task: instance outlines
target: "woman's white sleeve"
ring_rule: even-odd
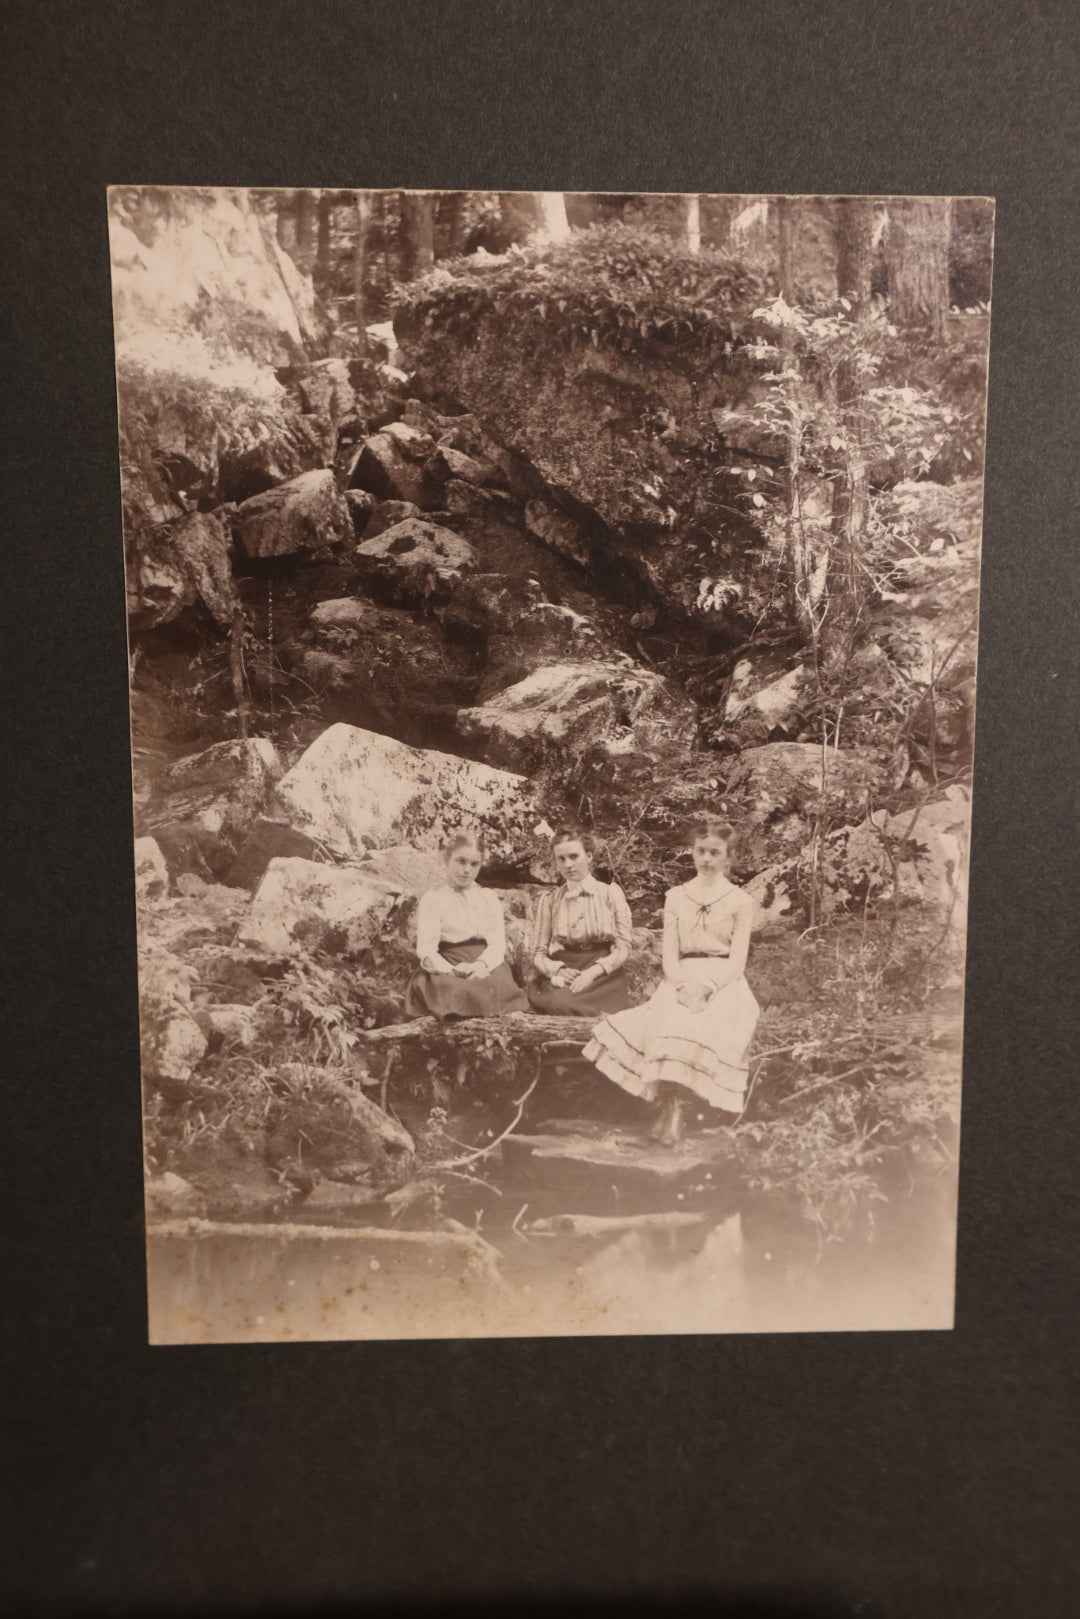
[[[421,966],[426,970],[438,969],[449,970],[450,964],[439,955],[439,946],[441,938],[441,919],[437,893],[430,891],[421,896],[418,904],[417,919],[417,953]]]
[[[486,946],[479,959],[491,972],[505,961],[506,948],[505,925],[501,903],[496,895],[488,891],[485,904],[485,930]]]

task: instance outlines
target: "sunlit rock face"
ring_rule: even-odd
[[[608,752],[639,752],[659,737],[689,743],[697,726],[694,705],[658,675],[625,662],[562,663],[541,667],[516,684],[493,696],[482,706],[461,710],[458,721],[466,738],[483,740],[488,758],[521,770],[536,769],[549,757],[572,758],[599,744]]]
[[[426,850],[436,849],[448,835],[464,825],[481,832],[490,856],[509,861],[533,849],[538,815],[533,787],[523,776],[440,752],[410,747],[389,737],[339,723],[321,734],[277,785],[277,796],[290,823],[341,858],[362,858],[372,850],[407,843]]]
[[[134,344],[147,359],[162,358],[168,333],[195,333],[210,352],[242,355],[261,363],[283,365],[301,359],[318,348],[325,336],[310,281],[277,242],[271,221],[255,209],[249,192],[238,188],[114,187],[110,195],[110,246],[113,266],[114,310],[118,350]],[[150,332],[163,341],[157,357],[146,349]]]

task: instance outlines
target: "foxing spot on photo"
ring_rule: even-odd
[[[964,966],[993,214],[990,198],[260,190],[143,186],[109,191],[129,640],[150,1336],[152,1343],[950,1328],[953,1318]]]

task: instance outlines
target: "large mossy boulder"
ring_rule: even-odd
[[[421,381],[457,399],[509,453],[512,465],[527,463],[533,487],[514,490],[533,501],[529,527],[559,552],[609,580],[619,575],[627,592],[637,589],[692,617],[704,613],[697,603],[703,576],[754,571],[753,552],[761,539],[751,515],[760,508],[731,461],[746,456],[771,463],[778,455],[774,432],[755,433],[750,407],[764,396],[776,350],[755,342],[754,310],[763,297],[760,283],[737,262],[721,255],[681,253],[670,241],[620,227],[578,231],[566,244],[531,249],[500,260],[470,259],[401,290],[394,329]],[[739,445],[725,443],[723,421],[739,411]]]

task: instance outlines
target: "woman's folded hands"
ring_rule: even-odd
[[[714,987],[710,984],[698,982],[684,982],[676,986],[676,997],[680,1004],[693,1013],[698,1013],[704,1010],[715,992]]]

